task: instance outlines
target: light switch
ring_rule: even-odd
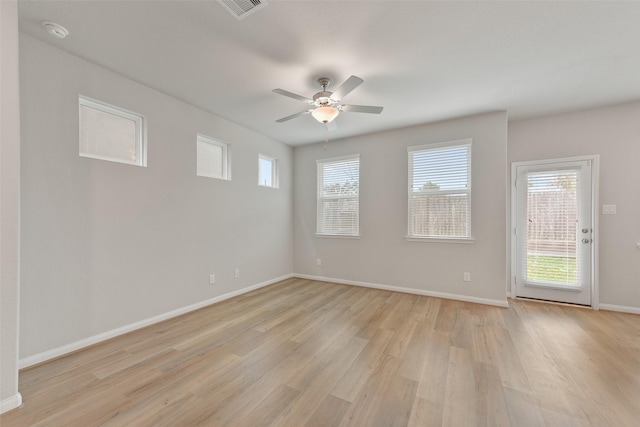
[[[602,214],[605,215],[613,215],[617,213],[616,210],[617,206],[615,205],[602,205]]]

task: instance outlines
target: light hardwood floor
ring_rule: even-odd
[[[20,372],[20,385],[24,406],[0,416],[1,427],[27,426],[306,426],[640,426],[640,316],[523,301],[511,301],[509,309],[300,279],[291,279],[126,335]]]

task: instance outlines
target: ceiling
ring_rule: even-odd
[[[507,109],[510,119],[520,119],[640,99],[640,2],[484,2],[272,0],[267,6],[239,21],[215,1],[19,1],[19,22],[21,31],[205,110],[292,146],[386,130],[483,112]],[[308,97],[321,89],[316,82],[319,77],[331,78],[333,90],[352,74],[364,78],[364,83],[344,98],[345,103],[384,106],[382,114],[341,113],[336,120],[339,129],[330,132],[308,115],[281,124],[274,120],[304,110],[306,104],[271,92],[278,87]],[[40,23],[45,19],[64,25],[71,33],[64,41],[50,37]]]

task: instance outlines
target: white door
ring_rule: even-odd
[[[592,305],[592,263],[594,258],[593,231],[592,160],[567,161],[518,164],[514,165],[515,181],[514,213],[515,217],[515,260],[514,264],[516,296],[521,297],[586,305]]]

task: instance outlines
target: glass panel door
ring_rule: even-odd
[[[526,233],[526,283],[533,284],[547,284],[572,287],[579,287],[578,278],[576,231],[578,221],[577,170],[561,170],[557,171],[543,171],[526,173],[527,196],[526,203],[527,228]]]
[[[592,214],[591,195],[591,169],[589,161],[554,163],[521,166],[517,166],[516,191],[516,286],[517,296],[556,301],[591,305]]]

